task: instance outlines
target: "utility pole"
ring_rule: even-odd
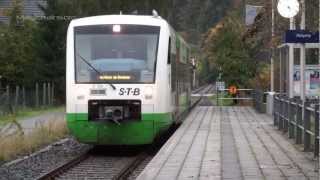
[[[305,93],[306,87],[305,76],[305,72],[306,54],[306,48],[304,43],[301,44],[300,63],[300,97],[303,103],[305,102]],[[305,30],[306,26],[305,19],[305,0],[301,0],[301,12],[302,10],[301,18],[301,22],[300,26],[301,30]]]
[[[294,96],[294,83],[293,79],[294,69],[294,44],[291,43],[289,46],[289,89],[288,87],[289,94],[289,98],[293,98]],[[290,18],[290,30],[292,30],[296,29],[295,24],[295,18],[293,17],[294,18]]]
[[[266,109],[268,114],[272,115],[273,113],[273,108],[274,104],[273,102],[275,90],[274,85],[274,57],[275,53],[274,44],[275,28],[275,2],[276,2],[275,0],[271,0],[271,25],[271,36],[272,44],[271,51],[270,68],[270,92],[268,93],[267,100],[267,105]]]
[[[270,91],[273,92],[274,92],[274,51],[275,51],[273,43],[272,44],[272,48],[271,63],[271,69],[270,67],[271,72],[270,75],[271,73]],[[271,29],[272,35],[272,41],[274,40],[275,32],[275,11],[274,7],[275,3],[273,2],[276,0],[272,0],[272,6],[271,4],[272,8],[272,31]]]

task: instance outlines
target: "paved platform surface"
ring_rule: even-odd
[[[301,180],[307,179],[314,180],[319,180],[319,175],[315,170],[315,162],[307,158],[304,153],[299,151],[289,142],[287,138],[272,126],[272,120],[269,116],[262,114],[257,114],[251,107],[217,107],[209,106],[205,107],[197,106],[190,114],[181,126],[162,148],[139,176],[137,180],[166,180],[185,179],[218,180],[222,179],[229,180],[286,180],[284,179]]]

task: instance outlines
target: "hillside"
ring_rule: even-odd
[[[168,18],[171,24],[187,38],[190,43],[199,44],[200,37],[204,33],[211,27],[219,21],[226,13],[229,9],[231,0],[174,0],[172,6],[173,4],[173,9],[169,14]]]

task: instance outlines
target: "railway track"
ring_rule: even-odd
[[[129,179],[133,179],[139,172],[134,171],[141,171],[145,165],[149,162],[156,153],[175,130],[173,129],[158,142],[148,148],[144,148],[145,150],[134,150],[134,152],[126,152],[126,148],[116,149],[98,150],[98,154],[95,148],[89,150],[85,152],[79,156],[49,172],[44,174],[36,179],[41,180],[50,180],[55,179],[59,180],[72,179],[87,179],[85,180],[94,179],[116,180]],[[214,87],[215,86],[209,85],[200,88],[197,92],[203,94],[211,92]]]
[[[144,160],[150,156],[146,151],[136,152],[129,152],[125,156],[123,151],[119,153],[115,151],[111,153],[109,152],[104,153],[105,155],[100,153],[92,152],[92,150],[85,153],[63,165],[37,178],[39,180],[48,180],[55,179],[59,180],[70,179],[106,179],[115,180],[126,179]]]
[[[197,104],[200,106],[211,106],[213,105],[211,101],[207,98],[209,97],[202,96],[204,97],[201,97],[200,102]],[[214,89],[214,86],[212,85],[209,85],[205,86],[200,92],[199,90],[199,94],[208,94],[213,93]]]
[[[213,90],[214,86],[215,85],[213,85],[209,84],[211,85],[206,85],[202,86],[199,88],[193,91],[194,94],[198,94],[196,93],[203,94],[209,93]]]
[[[115,180],[130,179],[135,179],[158,151],[162,146],[171,136],[176,130],[177,126],[174,126],[171,128],[159,138],[151,145],[138,147],[96,147],[89,150],[72,160],[47,173],[35,179],[42,180],[50,180],[55,179],[59,180],[82,179],[88,180],[93,179]]]

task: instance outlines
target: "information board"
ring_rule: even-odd
[[[306,96],[320,96],[320,70],[319,66],[315,65],[309,65],[307,66],[306,67],[305,73],[306,87]],[[294,80],[294,95],[296,96],[300,96],[300,82],[301,78],[300,67],[295,65],[293,78]]]

